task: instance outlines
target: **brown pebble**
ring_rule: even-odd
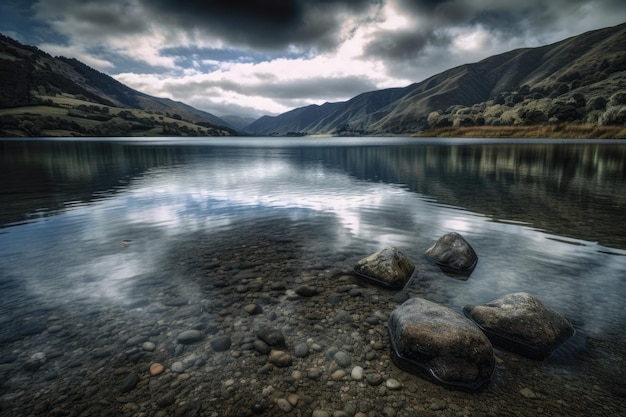
[[[161,374],[165,369],[164,365],[163,365],[159,363],[152,363],[149,368],[151,377],[152,376],[155,376]]]

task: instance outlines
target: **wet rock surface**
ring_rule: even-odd
[[[458,313],[446,307],[421,298],[411,298],[395,309],[391,314],[389,328],[394,361],[399,367],[418,374],[425,378],[448,387],[472,390],[479,390],[485,388],[489,382],[495,368],[495,360],[492,346],[488,339],[476,325]]]
[[[391,312],[409,298],[420,297],[445,305],[451,291],[459,291],[466,283],[441,278],[441,271],[435,265],[417,264],[420,280],[410,282],[401,292],[385,290],[358,280],[350,269],[364,254],[362,242],[338,249],[326,247],[329,240],[317,227],[284,228],[281,224],[247,226],[245,242],[235,232],[191,235],[172,246],[169,257],[152,272],[135,276],[124,283],[124,297],[103,300],[87,295],[70,303],[46,304],[37,302],[27,293],[13,301],[23,309],[6,309],[0,318],[0,417],[50,416],[128,416],[155,417],[178,416],[398,416],[528,416],[543,415],[580,417],[618,415],[622,412],[623,380],[616,370],[625,368],[626,353],[615,340],[588,339],[585,357],[566,362],[534,361],[506,351],[496,351],[496,371],[489,386],[479,394],[448,390],[393,365],[388,327]],[[45,323],[47,330],[27,335],[19,333],[20,322]],[[187,345],[176,340],[182,331],[199,331],[203,337]],[[305,285],[316,288],[317,294],[297,295],[294,290]],[[244,307],[253,304],[262,308],[259,314],[249,314]],[[141,249],[141,239],[135,239],[125,251]],[[573,367],[586,367],[584,381]],[[601,365],[589,357],[603,357]],[[609,356],[606,351],[624,353]]]
[[[542,303],[539,299],[528,293],[521,292],[506,295],[483,305],[468,305],[463,308],[465,314],[483,329],[489,338],[496,344],[504,348],[533,359],[541,360],[551,355],[557,348],[574,334],[574,329],[567,319],[557,312]]]
[[[353,271],[360,277],[368,281],[381,286],[393,289],[400,289],[404,287],[411,277],[416,267],[411,260],[397,248],[393,247],[386,247],[369,256],[358,261]]]
[[[459,233],[451,232],[441,237],[436,243],[426,250],[426,255],[439,265],[444,272],[467,278],[474,269],[478,261],[478,257],[471,246]]]

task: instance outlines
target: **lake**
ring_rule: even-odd
[[[626,389],[621,372],[626,368],[626,219],[626,141],[441,139],[417,138],[198,138],[0,140],[0,415],[15,416],[42,414],[79,416],[116,414],[153,416],[180,415],[357,415],[524,415],[612,416],[621,413]],[[490,386],[480,394],[451,391],[399,370],[391,364],[385,322],[403,297],[422,297],[460,311],[466,304],[480,304],[519,290],[530,293],[569,319],[577,331],[573,339],[542,363],[496,349],[497,368]],[[363,283],[350,273],[357,261],[386,246],[396,246],[418,265],[418,272],[401,293]],[[459,232],[479,255],[478,265],[466,282],[446,275],[423,254],[442,234]],[[281,330],[294,361],[285,368],[271,364],[256,335],[264,324]],[[381,383],[352,376],[355,366],[380,377]],[[193,343],[181,343],[176,336],[191,329],[202,337]],[[301,297],[293,291],[304,284],[317,290],[313,297]],[[350,363],[340,367],[332,357],[338,350],[347,354]],[[149,373],[154,363],[164,365],[163,373]]]

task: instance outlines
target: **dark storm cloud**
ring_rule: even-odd
[[[412,25],[399,31],[390,29],[378,31],[365,49],[365,56],[375,56],[383,59],[398,60],[416,59],[421,56],[426,48],[433,47],[443,50],[454,40],[450,33],[456,30],[480,26],[504,44],[511,38],[524,39],[532,38],[539,33],[552,33],[562,31],[562,24],[575,25],[577,17],[581,19],[594,10],[585,7],[591,5],[604,12],[596,18],[601,21],[603,14],[612,12],[623,15],[626,11],[626,2],[619,2],[612,0],[553,0],[549,2],[537,0],[488,0],[479,2],[468,0],[387,0],[394,4],[400,14],[408,18]]]
[[[149,12],[154,20],[186,30],[193,30],[216,37],[232,45],[272,50],[281,49],[291,46],[324,49],[336,46],[340,41],[342,27],[346,17],[361,16],[365,19],[370,7],[380,4],[380,0],[323,0],[319,1],[307,0],[229,0],[225,1],[215,0],[202,1],[194,0],[140,0],[144,9]]]

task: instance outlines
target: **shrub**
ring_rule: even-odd
[[[607,101],[604,97],[600,96],[596,97],[595,97],[588,102],[588,106],[590,110],[604,110],[606,107]]]

